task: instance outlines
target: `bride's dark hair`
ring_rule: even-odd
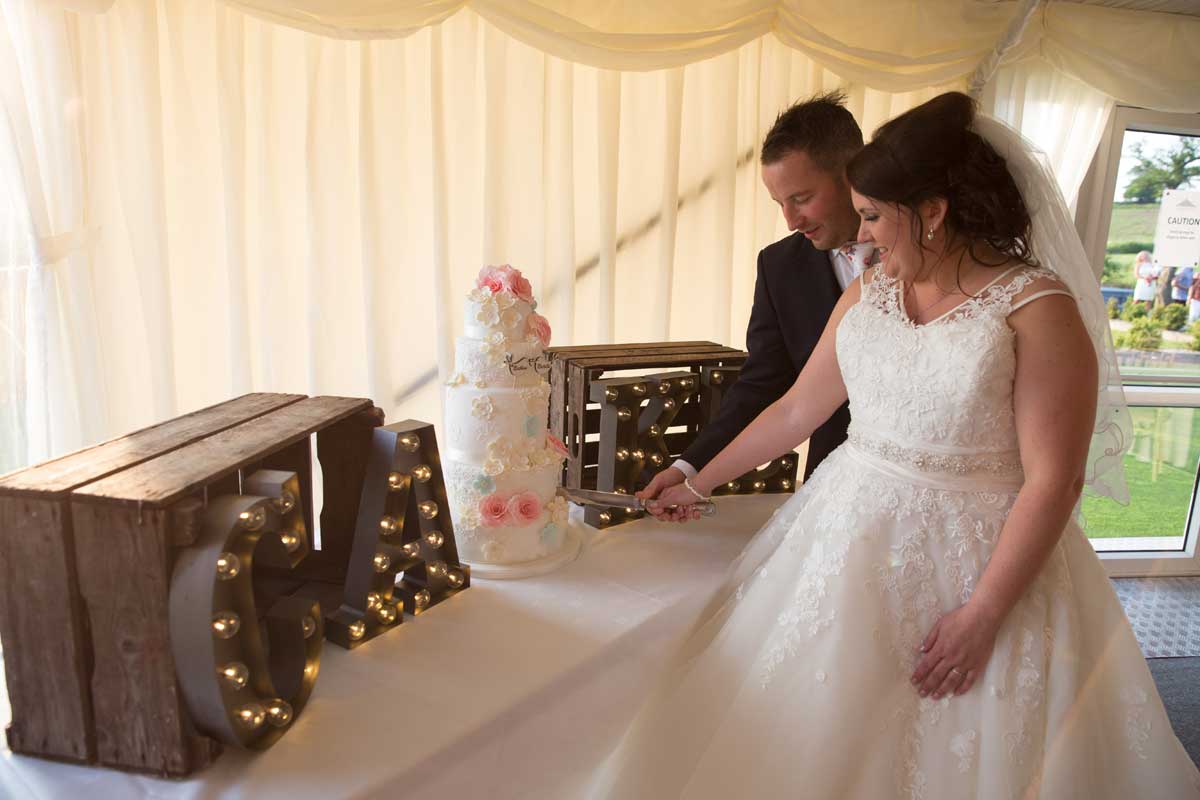
[[[872,138],[849,162],[846,169],[848,180],[858,193],[879,201],[904,206],[912,212],[914,240],[924,249],[918,205],[929,198],[942,197],[947,201],[946,226],[965,240],[968,253],[978,262],[995,266],[1013,259],[1034,267],[1037,263],[1030,246],[1031,216],[1003,158],[971,128],[976,112],[975,100],[960,92],[946,92],[881,125]],[[989,249],[1001,253],[1001,261],[988,261]]]

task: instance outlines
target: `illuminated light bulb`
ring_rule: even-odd
[[[792,480],[785,478],[780,481],[781,488],[787,490],[792,488]]]
[[[664,460],[662,454],[655,452],[650,455],[651,462],[657,466],[662,464]]]
[[[378,553],[374,556],[373,563],[375,571],[379,573],[383,573],[387,571],[391,565],[391,559],[386,553]]]
[[[432,562],[428,564],[428,572],[430,576],[437,577],[446,574],[446,565],[442,562]]]
[[[619,397],[619,393],[616,389],[612,388],[606,388],[604,392],[604,396],[606,401],[610,403],[617,401]]]
[[[676,406],[676,400],[671,397],[666,397],[663,401],[663,408],[668,411],[674,409]]]
[[[292,721],[294,714],[292,706],[282,699],[277,698],[269,701],[266,710],[266,717],[268,722],[275,727],[283,727],[287,725]]]
[[[317,631],[317,623],[311,616],[304,616],[302,623],[302,630],[304,638],[306,639],[310,638]]]
[[[739,491],[741,487],[740,482],[735,480],[728,483],[727,485],[731,492],[735,492]]]
[[[658,384],[657,389],[659,394],[664,395],[668,395],[671,391],[671,385],[669,381],[663,381]]]
[[[631,508],[627,508],[623,510],[627,516],[632,516],[638,513],[638,509]]]
[[[629,421],[632,417],[632,413],[629,408],[625,407],[620,407],[617,412],[617,416],[620,421]]]
[[[428,590],[423,589],[414,594],[414,602],[417,609],[422,609],[429,605],[431,600],[431,596]]]
[[[618,461],[623,461],[627,460],[630,456],[630,452],[627,448],[621,447],[615,451],[615,456]]]
[[[257,506],[239,513],[239,524],[247,530],[254,531],[259,530],[265,523],[266,519],[266,515],[262,507]]]
[[[216,570],[218,578],[222,580],[229,580],[235,578],[239,573],[241,569],[241,562],[237,555],[231,552],[221,552],[217,558],[216,563]]]
[[[638,383],[631,386],[631,391],[634,395],[638,396],[642,396],[646,395],[648,390],[646,384]]]
[[[406,481],[406,476],[398,472],[391,472],[388,477],[389,488],[395,490],[404,486]]]
[[[615,493],[622,494],[628,494],[628,490],[624,487],[616,487],[614,490]]]
[[[425,519],[434,519],[438,514],[439,509],[437,503],[433,501],[428,500],[422,502],[418,505],[418,509],[421,516]]]
[[[235,717],[240,724],[246,728],[252,730],[256,730],[264,724],[267,714],[266,710],[260,703],[252,702],[235,709]]]
[[[412,541],[403,545],[402,549],[406,556],[416,558],[420,553],[420,541]]]
[[[366,624],[361,620],[357,620],[348,626],[348,634],[350,639],[356,641],[362,639],[366,631]]]
[[[367,610],[374,610],[382,606],[382,599],[379,593],[375,592],[369,592],[366,597],[366,604]]]
[[[632,451],[632,455],[634,459],[639,461],[645,459],[645,453],[643,449],[639,448]]]
[[[286,532],[280,532],[279,537],[280,541],[288,552],[291,553],[299,549],[301,541],[299,537],[292,533]]]
[[[661,435],[662,431],[660,426],[656,424],[652,424],[647,431],[650,436],[655,437]]]
[[[236,635],[240,629],[240,618],[235,612],[229,611],[225,611],[214,615],[211,625],[214,633],[218,638],[225,639],[229,639]]]
[[[758,491],[765,489],[766,485],[765,481],[761,480],[755,480],[752,485],[755,490]]]
[[[420,482],[426,482],[432,477],[433,471],[431,467],[425,464],[422,464],[415,467],[412,471],[413,477]]]
[[[249,671],[246,665],[240,662],[231,662],[217,669],[219,677],[226,681],[232,689],[239,690],[245,687],[249,678]]]
[[[394,624],[397,619],[397,612],[395,607],[390,605],[384,605],[376,610],[376,616],[379,621],[386,625]]]
[[[429,532],[424,536],[425,540],[431,547],[438,548],[442,547],[445,541],[443,534],[439,531],[434,530]]]
[[[413,453],[419,449],[421,443],[418,435],[413,433],[406,433],[399,437],[399,444],[406,452]]]
[[[290,491],[285,489],[281,493],[280,497],[275,499],[275,503],[277,508],[281,514],[286,514],[293,510],[297,504],[297,500],[294,494]]]
[[[792,460],[789,458],[784,458],[780,461],[782,469],[792,469]]]
[[[723,372],[715,371],[711,373],[711,382],[715,384],[720,384],[724,381],[724,377]]]
[[[611,520],[611,516],[610,512],[606,511],[601,511],[598,516],[599,516],[599,521],[603,524],[608,524]]]
[[[396,532],[397,526],[397,522],[392,516],[385,515],[380,519],[379,526],[382,531],[386,534],[392,534]]]
[[[460,570],[454,569],[447,572],[447,580],[449,585],[453,588],[459,588],[465,583],[465,576]]]
[[[689,391],[693,389],[695,385],[694,379],[689,378],[682,380],[681,385],[684,390]]]

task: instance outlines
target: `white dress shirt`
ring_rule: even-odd
[[[840,247],[827,252],[836,278],[842,290],[846,289],[853,280],[861,274],[874,252],[873,246],[865,243],[850,242]],[[671,466],[681,470],[689,480],[696,478],[697,470],[687,462],[678,458]]]

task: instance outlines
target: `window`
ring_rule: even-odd
[[[1132,416],[1134,440],[1124,463],[1131,501],[1127,508],[1106,499],[1085,498],[1081,507],[1085,531],[1113,575],[1150,574],[1200,574],[1200,561],[1197,556],[1197,484],[1200,479],[1200,324],[1190,325],[1200,319],[1200,279],[1194,301],[1188,302],[1194,273],[1191,264],[1166,263],[1155,247],[1155,235],[1164,198],[1170,203],[1174,192],[1200,191],[1200,116],[1160,113],[1118,106],[1081,189],[1077,223],[1108,303],[1117,357]]]

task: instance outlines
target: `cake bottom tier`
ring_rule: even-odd
[[[491,564],[516,564],[544,558],[560,551],[566,542],[567,510],[565,501],[555,496],[562,467],[557,463],[536,469],[506,472],[496,476],[488,476],[480,464],[446,459],[443,467],[458,553],[462,561]],[[494,514],[516,495],[536,498],[536,515],[529,513],[523,519],[511,514]],[[489,501],[494,513],[488,514]],[[524,511],[531,511],[528,502]]]

